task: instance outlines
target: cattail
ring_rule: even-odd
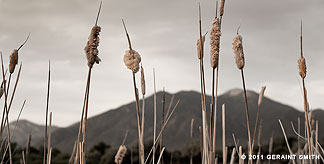
[[[198,59],[202,59],[203,57],[203,47],[205,40],[205,36],[206,35],[202,36],[202,43],[200,38],[199,40],[198,38],[197,43],[197,47]]]
[[[127,50],[125,53],[124,58],[124,62],[128,69],[132,70],[135,74],[136,73],[139,71],[139,65],[141,61],[141,58],[138,52],[134,50]]]
[[[300,76],[304,79],[306,76],[306,61],[304,57],[303,56],[298,60],[299,72]]]
[[[142,95],[145,95],[146,91],[145,81],[144,70],[142,66],[141,67],[141,83]]]
[[[234,39],[232,45],[233,45],[233,49],[235,56],[235,58],[238,69],[243,69],[244,67],[244,55],[242,41],[242,36],[238,34],[234,37]]]
[[[100,64],[99,63],[101,60],[98,56],[99,51],[98,50],[99,43],[100,39],[99,40],[99,35],[101,31],[101,27],[96,25],[92,27],[91,32],[88,38],[88,41],[84,50],[85,50],[86,56],[88,61],[88,65],[91,69],[93,67],[94,63]]]
[[[220,16],[223,16],[224,12],[225,0],[220,0]]]
[[[220,23],[218,18],[215,18],[213,21],[212,28],[210,34],[210,48],[211,60],[210,58],[211,63],[211,67],[214,68],[218,67],[219,56],[220,38],[221,34],[220,27]]]
[[[124,156],[125,157],[127,150],[126,146],[125,145],[121,145],[119,148],[115,157],[115,163],[117,164],[121,164],[123,160]]]
[[[9,72],[12,74],[14,72],[15,68],[18,63],[18,50],[16,49],[15,48],[10,56],[9,63]]]
[[[260,108],[264,94],[266,87],[267,86],[263,86],[261,89],[259,96],[258,103],[258,107]]]

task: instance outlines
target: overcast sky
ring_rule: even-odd
[[[92,26],[93,26],[100,0],[0,0],[0,48],[7,66],[10,53],[21,44],[30,31],[31,36],[28,42],[19,52],[19,62],[23,62],[21,77],[11,115],[11,120],[15,119],[23,100],[27,99],[26,107],[21,117],[37,123],[44,123],[48,59],[51,60],[52,72],[50,109],[53,113],[53,124],[61,126],[66,126],[79,120],[81,111],[87,73],[87,62],[83,50]],[[181,90],[192,90],[199,91],[199,64],[196,51],[196,41],[198,37],[198,0],[165,0],[161,1],[149,0],[103,0],[102,12],[98,23],[102,28],[99,50],[102,62],[93,68],[89,115],[93,116],[127,103],[134,100],[133,93],[131,71],[126,68],[123,62],[123,56],[128,47],[122,26],[121,19],[125,20],[132,40],[133,48],[141,54],[144,68],[146,73],[148,94],[151,94],[153,89],[152,70],[156,68],[157,89],[161,90],[164,86],[168,92],[175,93]],[[237,27],[241,25],[240,33],[242,34],[246,63],[245,69],[247,88],[259,92],[262,85],[267,85],[266,96],[302,110],[303,102],[300,86],[297,63],[299,53],[300,20],[304,22],[304,53],[306,57],[308,72],[306,80],[311,108],[324,108],[324,82],[323,71],[324,59],[323,55],[324,45],[323,29],[324,25],[324,0],[227,0],[223,22],[221,44],[219,92],[223,93],[233,88],[242,88],[240,73],[236,67],[231,45]],[[209,31],[215,11],[215,0],[201,0],[203,31]],[[209,64],[209,38],[208,36],[205,52],[207,90],[210,94],[211,71]]]

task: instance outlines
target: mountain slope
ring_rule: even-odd
[[[89,148],[100,141],[102,141],[113,146],[117,146],[121,143],[126,130],[129,129],[127,144],[135,144],[137,137],[137,128],[135,108],[135,101],[113,110],[110,110],[97,116],[93,117],[88,120],[87,131],[87,146]],[[188,142],[190,127],[190,119],[195,118],[195,137],[198,138],[198,127],[201,122],[201,108],[200,93],[192,91],[183,91],[175,94],[173,103],[180,99],[179,105],[169,123],[164,134],[164,142],[169,149],[180,149]],[[220,146],[221,134],[221,105],[226,103],[226,137],[229,144],[232,144],[232,133],[244,144],[247,140],[247,135],[245,115],[244,102],[242,91],[238,89],[233,89],[218,97],[217,136],[218,141],[217,145]],[[291,107],[274,101],[265,97],[261,109],[261,117],[263,124],[262,136],[264,141],[268,140],[273,132],[276,137],[281,137],[282,133],[278,121],[279,118],[285,127],[288,136],[295,136],[291,128],[291,121],[297,128],[297,120],[299,116],[303,122],[304,114]],[[70,152],[77,135],[79,124],[77,123],[66,128],[62,128],[55,131],[52,136],[52,141],[53,145],[61,150]],[[153,96],[149,96],[145,101],[145,132],[144,136],[146,141],[152,140],[153,108]],[[251,129],[253,130],[257,108],[258,93],[248,91],[248,101],[251,124]],[[323,110],[315,110],[314,115],[315,119],[319,120],[319,131],[324,131],[324,122],[319,118],[324,116]],[[157,108],[158,124],[160,126],[162,102],[161,102],[163,93],[159,92],[157,95],[158,104]],[[172,95],[166,92],[166,107],[168,107]],[[206,99],[208,105],[211,98],[207,95]],[[302,127],[300,131],[304,131]]]
[[[17,143],[22,146],[25,146],[29,135],[32,135],[31,142],[32,143],[38,143],[41,139],[43,142],[43,138],[45,134],[45,126],[39,125],[26,120],[19,120],[16,128],[13,135],[12,140],[12,141]],[[11,131],[12,132],[16,124],[16,121],[12,122],[11,122],[9,126]],[[59,128],[53,125],[51,129],[53,133],[54,132]],[[6,127],[5,129],[5,133],[2,135],[6,136],[7,134]]]

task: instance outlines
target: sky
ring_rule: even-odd
[[[140,53],[146,77],[148,95],[153,94],[153,68],[155,69],[157,91],[165,87],[166,91],[173,93],[183,90],[200,91],[199,68],[199,62],[197,58],[196,43],[199,36],[198,19],[198,5],[200,1],[202,12],[202,24],[203,32],[209,31],[215,14],[215,0],[166,0],[162,1],[148,0],[103,0],[102,10],[98,23],[101,27],[99,53],[102,62],[93,68],[89,105],[89,116],[93,116],[118,107],[134,100],[131,71],[127,69],[123,62],[123,56],[128,46],[121,20],[125,20],[132,42],[132,47]],[[21,75],[10,115],[10,120],[15,120],[23,101],[27,100],[26,105],[21,117],[42,125],[45,120],[47,77],[48,61],[51,60],[51,78],[50,109],[53,113],[53,125],[67,126],[80,120],[83,98],[88,68],[84,50],[90,30],[94,24],[100,0],[0,0],[0,51],[2,51],[6,68],[11,51],[19,46],[31,31],[30,38],[26,45],[19,51],[19,62],[23,63]],[[236,67],[232,50],[232,41],[238,26],[243,39],[246,65],[244,69],[246,77],[246,84],[248,89],[258,92],[263,85],[268,86],[265,95],[276,101],[293,106],[299,110],[303,110],[303,101],[297,62],[300,54],[299,48],[300,22],[303,21],[304,53],[307,63],[306,87],[308,88],[309,102],[312,109],[323,108],[324,86],[323,67],[324,63],[323,50],[324,0],[257,0],[227,0],[225,6],[225,12],[222,25],[219,84],[219,94],[224,93],[230,89],[242,87],[240,72]],[[211,88],[211,70],[209,62],[209,37],[207,37],[205,48],[206,89],[209,95]],[[17,73],[17,69],[13,76],[15,80]],[[1,98],[1,108],[4,102]]]

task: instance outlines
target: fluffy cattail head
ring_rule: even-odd
[[[141,67],[141,83],[142,95],[145,95],[146,91],[145,81],[144,70],[142,66]]]
[[[9,72],[12,74],[14,72],[15,68],[18,63],[18,50],[16,49],[14,50],[13,51],[11,55],[10,54],[9,65]]]
[[[242,36],[238,34],[234,37],[233,43],[232,44],[235,57],[235,59],[238,69],[243,69],[244,67],[244,63],[245,63],[244,59],[244,55],[242,41]]]
[[[223,16],[224,12],[225,0],[220,0],[220,16]]]
[[[202,36],[202,39],[198,39],[197,42],[197,47],[198,59],[202,59],[203,57],[203,47],[205,40],[205,36],[206,35]]]
[[[214,68],[218,67],[219,56],[220,38],[221,34],[220,27],[220,23],[218,18],[215,18],[213,21],[212,28],[210,34],[210,45],[211,53],[210,51],[211,56],[210,60],[211,64],[211,67]]]
[[[141,61],[141,58],[138,52],[134,50],[127,50],[125,53],[124,58],[124,62],[128,69],[132,70],[135,74],[136,73],[139,71],[139,65]]]
[[[92,27],[91,32],[88,38],[88,41],[84,50],[85,50],[86,56],[88,61],[88,65],[91,69],[93,67],[94,63],[100,64],[99,63],[101,60],[98,56],[99,51],[98,50],[99,43],[100,39],[99,40],[99,35],[101,31],[101,27],[96,25]]]
[[[258,103],[258,107],[260,108],[264,94],[266,87],[267,86],[263,86],[261,89],[259,96]]]
[[[123,160],[124,156],[125,157],[127,150],[126,146],[125,145],[121,145],[119,148],[115,157],[115,163],[117,164],[121,164]]]
[[[299,72],[300,76],[304,79],[306,76],[306,61],[304,57],[302,57],[298,60]]]

